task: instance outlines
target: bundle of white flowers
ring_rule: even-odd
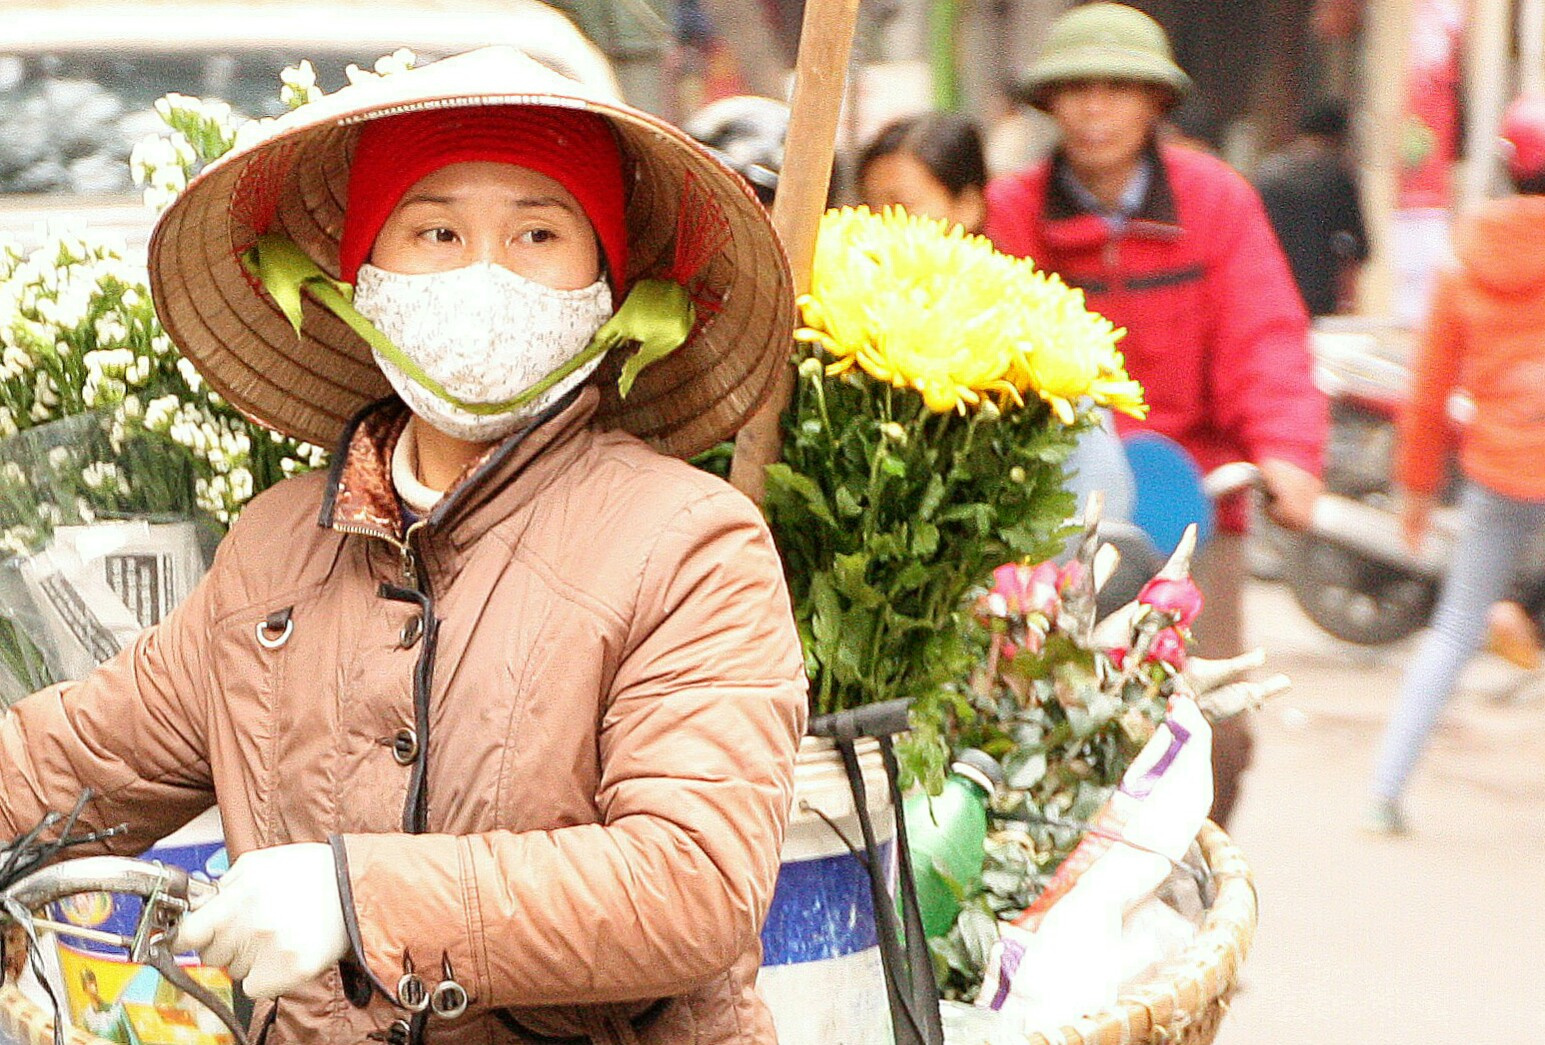
[[[13,466],[0,471],[0,549],[18,553],[32,548],[58,522],[88,522],[101,517],[206,513],[223,528],[254,493],[282,478],[324,462],[321,449],[276,436],[246,420],[207,387],[192,366],[178,355],[154,316],[143,272],[126,262],[113,247],[73,235],[55,236],[29,255],[0,245],[0,416],[0,437],[16,437],[19,432],[88,413],[100,419],[100,439],[77,435],[39,456],[36,439],[0,442],[0,457]]]

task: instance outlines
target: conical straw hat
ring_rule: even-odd
[[[597,422],[633,432],[667,453],[688,457],[733,434],[768,395],[777,369],[788,361],[794,313],[788,262],[765,212],[742,180],[675,127],[556,72],[512,48],[482,48],[395,75],[358,82],[281,117],[202,172],[160,218],[149,246],[151,288],[159,316],[169,335],[215,390],[243,413],[278,431],[319,445],[333,446],[347,420],[365,405],[391,391],[364,341],[331,313],[307,299],[301,337],[241,260],[262,233],[285,234],[335,277],[351,155],[361,123],[406,111],[477,105],[541,105],[583,108],[607,118],[616,131],[628,172],[629,285],[641,278],[671,278],[685,285],[696,306],[697,324],[687,344],[643,370],[626,401],[617,394],[616,377],[629,352],[613,352],[597,374],[603,398]]]

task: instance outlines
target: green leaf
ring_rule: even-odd
[[[846,485],[838,487],[835,493],[836,508],[839,515],[849,518],[856,517],[863,513],[864,508],[857,497],[856,498]]]
[[[841,633],[838,639],[835,658],[832,665],[838,679],[845,682],[858,684],[867,680],[868,659],[875,629],[879,615],[870,608],[855,608],[842,615]]]
[[[841,601],[827,573],[819,573],[811,579],[810,596],[815,611],[811,621],[811,629],[821,661],[828,663],[832,660],[840,634],[842,619]]]
[[[770,494],[774,492],[785,493],[808,510],[812,516],[834,529],[839,527],[819,486],[808,476],[794,470],[785,463],[780,462],[768,466],[766,470],[767,489]]]
[[[922,559],[932,558],[938,550],[940,538],[939,528],[931,522],[919,522],[914,526],[911,545],[912,554]]]
[[[932,573],[924,564],[915,561],[907,564],[896,576],[891,585],[892,591],[896,593],[911,591],[923,586],[930,580]]]
[[[836,556],[833,561],[832,580],[836,590],[858,606],[872,608],[883,604],[885,597],[865,580],[871,558],[867,552],[860,551]]]
[[[942,503],[945,493],[945,483],[936,470],[931,474],[923,494],[919,500],[915,514],[916,519],[922,521],[931,520]]]
[[[644,279],[635,283],[618,309],[598,331],[596,337],[605,337],[617,344],[635,343],[638,349],[624,363],[618,382],[619,395],[626,400],[638,375],[644,368],[671,353],[684,344],[692,330],[696,315],[694,306],[684,287],[677,283],[659,279]]]

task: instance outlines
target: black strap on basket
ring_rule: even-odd
[[[939,996],[918,902],[907,837],[893,736],[910,728],[908,718],[910,700],[900,699],[816,717],[808,723],[808,734],[832,739],[843,760],[863,838],[864,854],[858,854],[868,875],[891,1014],[895,1045],[943,1045],[944,1039],[939,1004]],[[902,926],[898,926],[894,902],[888,890],[855,744],[859,738],[873,738],[878,742],[895,815],[895,841],[898,863],[898,886],[902,911]]]

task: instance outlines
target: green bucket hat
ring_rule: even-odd
[[[1108,80],[1152,84],[1169,92],[1171,108],[1191,89],[1191,78],[1177,65],[1163,27],[1143,12],[1122,4],[1101,2],[1077,7],[1058,17],[1049,28],[1041,54],[1016,84],[1021,98],[1038,108],[1045,109],[1051,87],[1061,83],[1091,80]]]

